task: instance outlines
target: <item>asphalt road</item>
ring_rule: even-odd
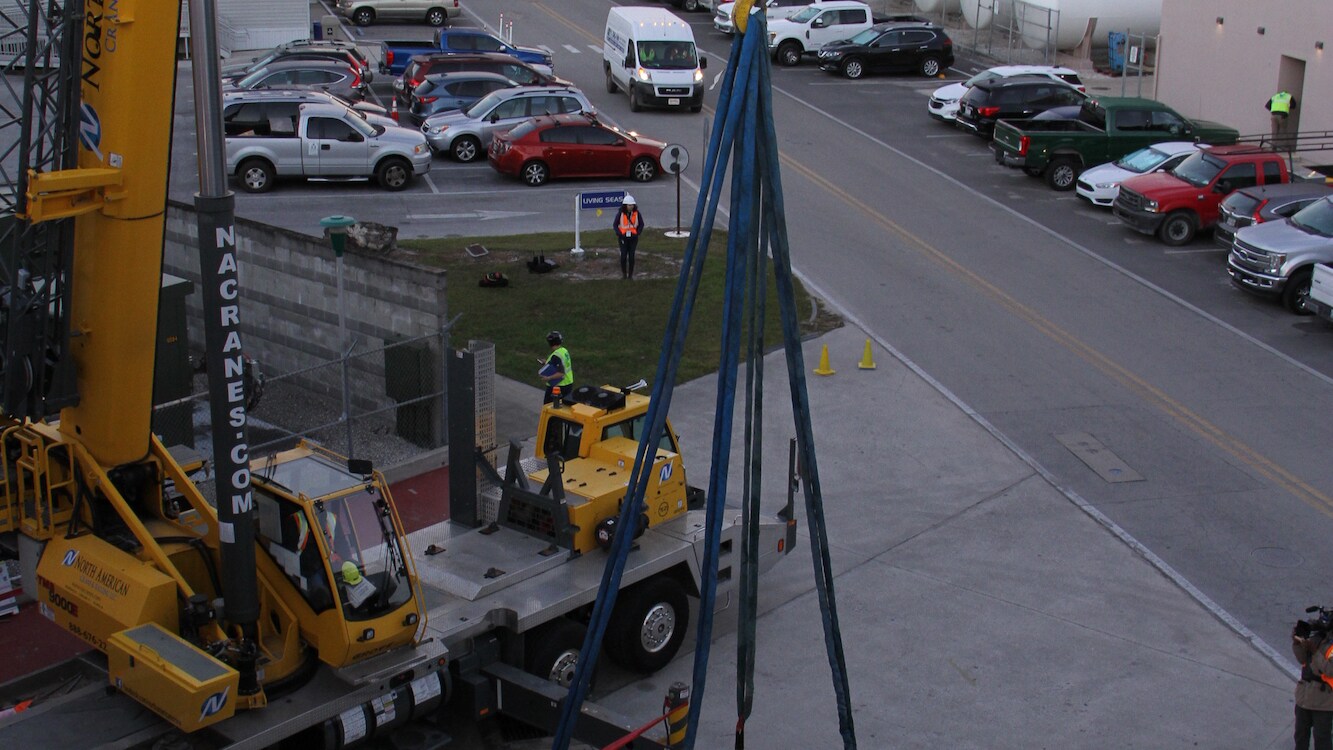
[[[1120,226],[1110,215],[994,162],[982,141],[933,122],[925,114],[926,95],[942,82],[890,75],[851,83],[807,66],[774,71],[777,124],[794,262],[809,284],[879,343],[902,357],[1044,467],[1060,486],[1076,491],[1183,575],[1205,597],[1283,654],[1292,618],[1308,604],[1329,603],[1321,574],[1333,568],[1333,462],[1326,459],[1333,388],[1333,325],[1289,315],[1280,306],[1231,288],[1223,254],[1206,235],[1185,248],[1170,249]],[[428,177],[404,192],[390,194],[364,184],[285,184],[266,196],[238,195],[237,214],[317,234],[319,218],[336,212],[400,227],[402,237],[526,233],[574,228],[574,196],[581,190],[631,187],[653,227],[673,226],[675,185],[665,178],[646,186],[614,181],[558,183],[533,190],[489,170],[437,158]],[[710,94],[704,113],[630,112],[626,97],[604,92],[598,49],[608,0],[495,0],[481,19],[467,9],[462,24],[498,26],[502,13],[515,42],[552,48],[557,74],[579,84],[601,113],[624,127],[686,146],[691,152],[682,208],[688,222],[716,94]],[[172,196],[187,201],[194,189],[189,82],[179,95]],[[687,15],[709,60],[709,80],[723,69],[730,39],[712,30],[707,13]],[[1091,435],[1103,450],[1091,460],[1121,467],[1117,480],[1136,474],[1138,481],[1108,481],[1075,454],[1080,434]],[[367,45],[379,38],[427,38],[425,26],[376,26],[353,32]],[[388,80],[376,80],[377,94],[387,103]],[[858,352],[839,353],[851,368]]]

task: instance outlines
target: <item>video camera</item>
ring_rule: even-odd
[[[1293,631],[1294,635],[1303,638],[1309,638],[1313,636],[1323,636],[1333,630],[1333,609],[1315,605],[1306,608],[1306,614],[1318,613],[1318,617],[1307,620],[1298,620]]]

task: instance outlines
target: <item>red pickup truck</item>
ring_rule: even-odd
[[[1123,181],[1113,207],[1114,215],[1135,230],[1147,234],[1156,234],[1163,243],[1173,246],[1189,244],[1199,230],[1211,228],[1218,220],[1220,202],[1234,190],[1257,185],[1290,182],[1290,176],[1285,158],[1278,153],[1248,145],[1204,147],[1170,171],[1137,176]]]

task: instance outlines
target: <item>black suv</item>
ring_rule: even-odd
[[[821,69],[841,74],[850,79],[857,79],[868,73],[877,72],[918,71],[923,76],[934,77],[954,62],[953,43],[943,29],[931,23],[879,23],[846,40],[828,43],[818,51],[817,56]]]
[[[968,89],[959,102],[959,108],[955,121],[958,126],[982,137],[989,138],[992,134],[996,121],[1000,119],[1026,119],[1056,107],[1079,106],[1087,96],[1069,85],[1044,76],[1031,76],[1023,75],[980,82]]]
[[[439,53],[413,56],[401,76],[394,81],[395,97],[400,107],[407,109],[412,105],[412,92],[431,74],[466,71],[496,73],[523,86],[573,86],[569,81],[540,72],[528,64],[508,54],[500,53]]]

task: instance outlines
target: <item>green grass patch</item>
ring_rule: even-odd
[[[667,320],[680,273],[686,240],[666,237],[660,230],[648,229],[641,238],[636,255],[635,279],[622,280],[615,240],[611,230],[583,232],[581,241],[585,249],[582,260],[573,260],[569,231],[512,236],[401,240],[398,247],[422,265],[448,270],[449,317],[460,315],[451,336],[455,347],[464,347],[469,340],[486,340],[496,344],[496,367],[498,374],[538,386],[537,359],[550,355],[544,334],[553,329],[561,331],[572,356],[577,383],[622,385],[655,375]],[[680,383],[716,371],[720,359],[726,234],[719,230],[713,234],[679,369]],[[803,337],[838,328],[843,321],[819,304],[797,281],[797,307]],[[769,348],[782,344],[773,276],[770,267],[764,339]],[[526,262],[541,254],[559,264],[551,273],[530,273]],[[506,288],[479,287],[480,278],[491,272],[505,273],[510,283]],[[486,249],[483,255],[473,258],[467,247],[478,245]]]

